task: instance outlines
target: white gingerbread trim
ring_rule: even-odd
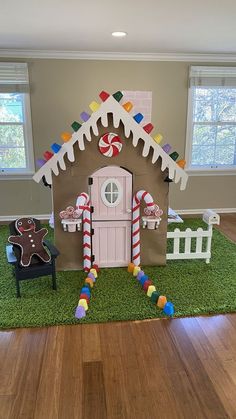
[[[66,154],[70,162],[74,162],[75,158],[73,146],[77,143],[81,151],[85,150],[84,139],[91,142],[91,128],[95,136],[98,136],[98,122],[101,117],[101,123],[104,127],[108,127],[108,114],[113,114],[113,126],[117,129],[122,121],[125,135],[128,139],[132,131],[133,137],[132,143],[135,148],[141,138],[144,142],[142,154],[143,157],[147,157],[151,151],[153,151],[152,164],[153,164],[157,161],[159,157],[162,159],[161,170],[169,169],[169,178],[176,183],[180,182],[180,189],[185,190],[188,178],[187,173],[164,151],[160,145],[156,143],[150,135],[146,133],[142,126],[138,124],[128,112],[111,96],[106,101],[102,103],[98,110],[92,114],[88,121],[84,122],[80,129],[77,132],[73,133],[71,139],[62,145],[61,149],[37,171],[33,177],[34,180],[38,183],[44,175],[48,184],[52,184],[52,172],[57,176],[59,173],[59,169],[66,170],[64,158]]]

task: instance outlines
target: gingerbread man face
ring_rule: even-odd
[[[18,232],[22,234],[23,234],[29,231],[35,231],[35,227],[36,227],[34,222],[32,218],[21,218],[17,220],[16,219],[15,227]]]

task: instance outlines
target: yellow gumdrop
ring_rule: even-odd
[[[135,266],[133,270],[133,276],[137,276],[139,272],[141,269],[139,266]]]
[[[90,268],[90,272],[95,276],[93,277],[97,278],[97,270],[93,268],[91,270]]]
[[[89,107],[92,111],[93,112],[97,111],[100,107],[100,104],[95,101],[94,101],[90,103]]]
[[[160,134],[158,134],[153,137],[153,138],[156,143],[160,144],[163,138],[164,137]]]
[[[150,297],[151,297],[152,294],[155,290],[156,292],[156,287],[154,285],[150,285],[148,288],[147,292],[147,296]]]
[[[85,307],[84,308],[86,312],[88,309],[88,305],[86,299],[80,299],[78,305],[79,306]]]

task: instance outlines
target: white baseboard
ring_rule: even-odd
[[[181,210],[176,209],[174,210],[177,214],[182,215],[202,215],[206,210],[206,208],[202,209],[179,209]],[[220,214],[223,213],[236,213],[236,208],[210,208],[215,212]]]
[[[14,221],[15,220],[19,218],[29,217],[33,217],[40,220],[49,220],[51,215],[51,214],[29,214],[27,215],[10,215],[0,216],[0,222]],[[182,215],[202,215],[206,210],[206,208],[202,209],[176,209],[174,210],[177,214]],[[236,213],[236,208],[210,208],[217,213]]]
[[[24,215],[10,215],[0,216],[0,222],[13,221],[19,218],[26,218],[31,217],[35,218],[39,220],[49,220],[51,214],[31,214],[26,215],[22,214]]]

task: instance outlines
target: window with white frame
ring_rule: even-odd
[[[190,69],[190,81],[189,88],[188,111],[186,150],[187,170],[198,173],[200,170],[209,173],[219,171],[223,171],[227,172],[236,171],[236,67],[218,67],[192,66]]]
[[[8,176],[31,175],[34,170],[32,135],[30,105],[28,69],[26,63],[0,63],[0,175],[2,179]]]

